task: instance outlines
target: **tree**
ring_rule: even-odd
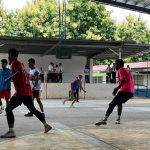
[[[127,42],[134,42],[138,43],[142,44],[140,43],[145,43],[149,44],[150,42],[150,30],[148,30],[146,22],[144,21],[139,17],[133,16],[134,15],[131,15],[127,16],[125,20],[121,21],[118,26],[115,38],[117,39],[115,40],[119,40]]]
[[[144,21],[139,17],[134,16],[130,15],[126,17],[125,20],[124,20],[119,23],[115,37],[116,40],[119,40],[127,42],[133,42],[141,44],[150,44],[150,31],[147,26],[146,22]],[[131,62],[142,61],[148,60],[147,59],[149,55],[149,53],[148,53],[146,54],[145,54],[141,56],[130,57],[124,60],[127,62]]]
[[[105,6],[98,4],[85,0],[79,0],[73,1],[75,0],[70,0],[67,6],[67,38],[70,39],[70,38],[75,39],[83,39],[102,40],[113,40],[116,28],[114,20],[111,19],[110,14],[111,13],[106,10]]]
[[[100,39],[109,40],[114,39],[115,30],[116,30],[115,22],[111,19],[110,14],[110,12],[106,11],[105,7],[102,5],[94,3],[89,1],[81,0],[70,0],[68,4],[67,3],[66,23],[67,39],[83,39],[102,40]],[[28,4],[25,8],[16,11],[15,14],[11,14],[10,18],[14,18],[13,23],[15,24],[10,26],[11,27],[11,31],[9,29],[9,33],[4,33],[11,36],[34,37],[57,38],[58,38],[59,34],[59,24],[58,9],[58,5],[56,0],[33,0],[33,2]],[[13,32],[13,36],[11,32],[12,30]]]

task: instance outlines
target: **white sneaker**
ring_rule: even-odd
[[[120,119],[117,119],[115,122],[115,124],[120,124]]]
[[[75,106],[71,104],[70,107],[71,108],[75,108]]]
[[[2,105],[0,108],[0,113],[1,115],[4,109],[4,107]]]

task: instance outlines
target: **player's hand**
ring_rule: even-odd
[[[114,96],[117,94],[118,90],[119,89],[115,88],[114,89],[112,93]]]

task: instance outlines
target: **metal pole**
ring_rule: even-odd
[[[66,41],[66,10],[67,12],[66,7],[66,0],[65,1],[65,5],[64,3],[65,7],[65,12],[64,16],[65,14],[64,18],[65,16],[64,20],[65,30],[64,38]]]
[[[149,72],[148,66],[149,68],[148,63],[148,56],[147,59],[147,84],[146,89],[147,87],[146,92],[146,97],[148,97],[148,86],[149,78],[148,80],[149,75],[148,72],[149,74],[148,70]]]
[[[122,57],[121,47],[120,49],[119,47],[119,59],[123,58]]]
[[[59,19],[59,41],[61,37],[61,11],[60,0],[58,0],[58,7]]]

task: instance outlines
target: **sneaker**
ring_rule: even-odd
[[[107,121],[106,120],[102,120],[94,124],[97,126],[104,125],[108,124],[107,123]]]
[[[4,107],[2,105],[0,109],[0,113],[1,115],[4,109]]]
[[[50,125],[47,124],[43,127],[45,127],[45,129],[44,133],[48,133],[52,128]]]
[[[120,124],[120,119],[117,119],[115,122],[115,124]]]
[[[75,108],[75,106],[71,104],[70,107],[71,108]]]
[[[26,117],[33,117],[33,114],[30,112],[24,115]]]
[[[3,135],[0,136],[2,138],[15,138],[16,136],[14,131],[9,131]]]

